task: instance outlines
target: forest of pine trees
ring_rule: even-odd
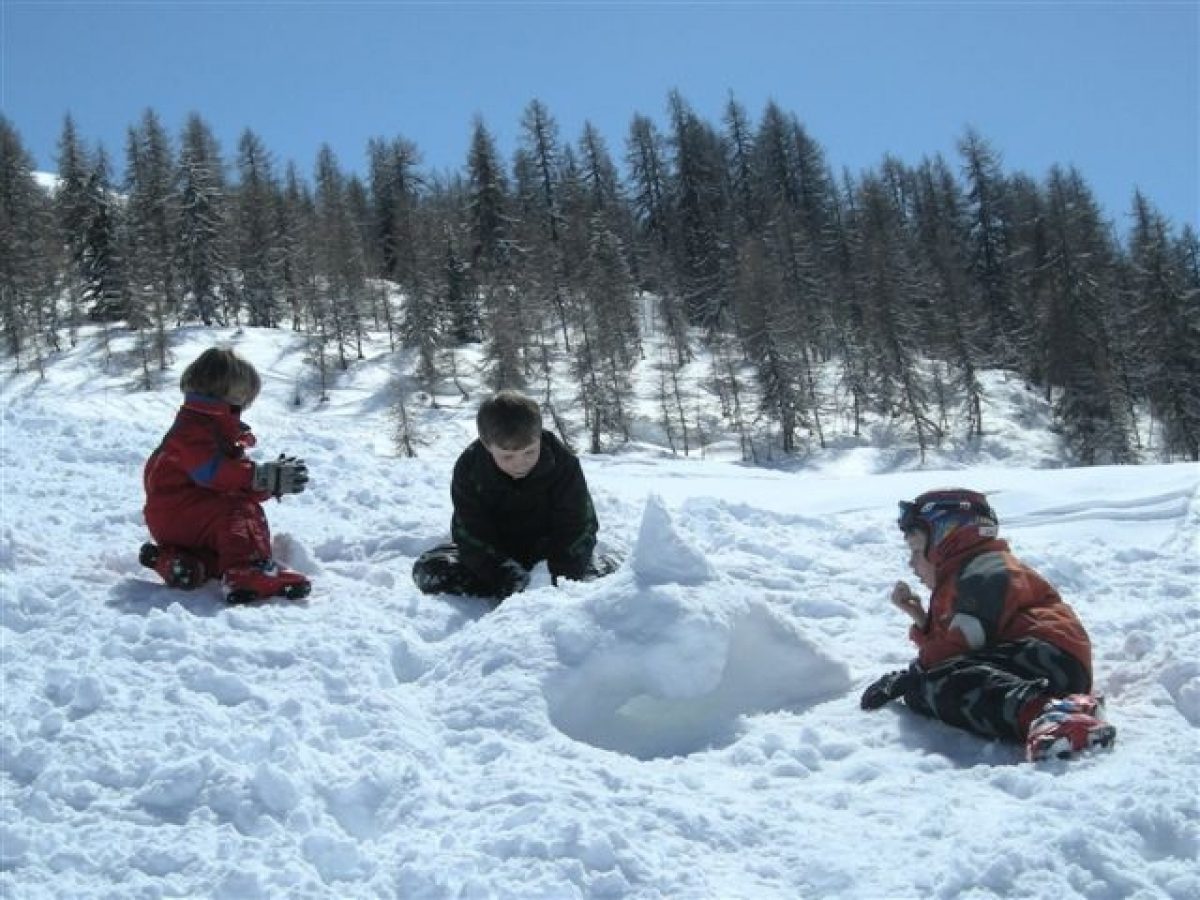
[[[366,177],[349,173],[327,145],[320,147],[311,177],[279,163],[249,129],[226,158],[205,121],[194,113],[174,140],[151,109],[127,131],[122,178],[103,147],[90,147],[66,116],[59,144],[56,188],[42,188],[15,126],[0,116],[0,321],[6,353],[18,368],[40,368],[89,321],[135,333],[137,370],[147,387],[168,363],[171,330],[195,323],[286,328],[304,334],[321,388],[360,357],[367,333],[386,334],[393,348],[412,351],[417,381],[424,391],[453,376],[454,347],[482,343],[492,387],[523,387],[550,408],[563,396],[583,412],[590,450],[600,451],[630,439],[634,366],[651,365],[661,383],[662,426],[672,450],[688,453],[696,425],[678,376],[702,351],[712,362],[708,385],[748,459],[756,456],[749,423],[770,423],[777,452],[790,454],[825,443],[825,423],[835,416],[858,430],[868,415],[884,417],[908,434],[923,454],[949,436],[986,434],[979,371],[1002,368],[1034,385],[1051,402],[1072,461],[1086,465],[1132,461],[1150,437],[1160,458],[1200,460],[1200,240],[1190,224],[1177,231],[1140,192],[1132,195],[1128,236],[1119,239],[1078,170],[1056,166],[1041,179],[1003,171],[999,156],[979,134],[967,129],[953,161],[936,156],[913,166],[886,157],[873,171],[836,173],[797,117],[770,103],[756,122],[731,98],[718,124],[700,118],[677,92],[670,94],[665,125],[635,114],[618,158],[591,124],[574,142],[562,139],[551,111],[535,99],[525,110],[513,159],[505,161],[483,120],[475,120],[464,170],[439,177],[422,170],[418,147],[404,137],[373,139],[366,149]],[[572,385],[551,384],[551,360],[568,360]],[[647,328],[657,337],[648,359]]]

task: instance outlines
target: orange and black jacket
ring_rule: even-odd
[[[911,627],[910,636],[919,649],[919,663],[926,669],[953,657],[994,645],[1031,637],[1045,641],[1077,659],[1091,674],[1092,664],[1090,640],[1080,620],[1051,584],[1012,554],[1006,541],[991,538],[956,552],[953,547],[943,548],[943,557],[936,560],[936,580],[925,629]]]

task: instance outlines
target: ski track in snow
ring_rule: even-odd
[[[249,415],[263,456],[299,452],[314,472],[310,492],[267,506],[278,557],[314,576],[309,600],[226,608],[214,583],[190,594],[166,589],[138,564],[142,463],[171,420],[179,399],[170,382],[152,395],[99,375],[85,348],[59,364],[46,383],[13,376],[4,383],[0,592],[4,719],[0,727],[0,894],[7,897],[428,898],[1088,897],[1200,897],[1200,552],[1200,466],[1184,465],[1090,470],[1025,468],[1013,459],[956,470],[832,476],[696,461],[585,456],[605,545],[625,558],[619,572],[599,582],[552,587],[542,566],[529,590],[494,609],[473,599],[421,597],[408,576],[415,555],[447,535],[449,465],[472,434],[473,402],[439,427],[436,446],[414,460],[395,458],[382,420],[388,366],[368,361],[328,405],[301,413],[290,405],[300,360],[285,335],[246,333],[242,348],[264,372],[265,394]],[[891,707],[867,716],[857,706],[866,682],[912,657],[900,617],[886,602],[893,581],[910,577],[894,524],[895,500],[953,481],[991,491],[1015,551],[1054,581],[1088,626],[1119,742],[1113,753],[1035,767],[1020,763],[1019,748],[985,742]],[[206,345],[200,332],[176,350],[182,364]]]

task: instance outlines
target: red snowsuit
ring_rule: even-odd
[[[1072,608],[1062,601],[1054,587],[1032,569],[1013,556],[1006,541],[992,538],[966,547],[957,546],[953,534],[935,550],[936,580],[925,629],[911,627],[909,635],[918,648],[920,664],[927,669],[955,656],[1023,638],[1037,638],[1055,646],[1078,661],[1091,674],[1091,641]]]
[[[202,558],[210,576],[219,576],[229,569],[271,558],[270,532],[261,504],[271,497],[271,493],[252,490],[253,465],[245,456],[245,448],[256,444],[251,430],[239,420],[239,408],[209,397],[189,393],[171,428],[145,465],[144,474],[146,523],[157,544],[186,548]]]

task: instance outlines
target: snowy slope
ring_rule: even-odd
[[[1200,897],[1200,466],[1046,469],[1055,444],[1024,388],[993,378],[990,434],[980,453],[943,455],[940,470],[915,470],[900,450],[846,445],[789,472],[640,452],[583,458],[607,545],[627,559],[619,573],[598,583],[553,588],[541,568],[530,590],[489,613],[479,602],[421,597],[408,576],[415,555],[448,534],[450,464],[472,434],[476,398],[417,413],[421,456],[397,457],[386,412],[393,358],[373,349],[319,405],[306,386],[299,337],[282,332],[181,331],[175,367],[154,394],[107,370],[94,335],[56,361],[45,378],[4,374],[0,583],[3,723],[0,727],[0,897],[430,898]],[[989,491],[1016,552],[1056,582],[1089,627],[1119,744],[1113,753],[1032,768],[1014,747],[990,744],[891,708],[865,715],[856,702],[865,683],[910,658],[903,617],[886,602],[892,583],[908,576],[894,518],[896,500],[951,483]],[[264,374],[264,394],[249,414],[263,458],[284,451],[306,457],[314,478],[308,493],[267,506],[279,557],[314,576],[309,601],[226,609],[214,584],[192,594],[168,590],[138,564],[142,463],[174,417],[178,371],[216,337],[234,343]]]

